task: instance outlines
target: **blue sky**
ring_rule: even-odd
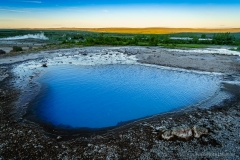
[[[170,27],[179,28],[177,27],[198,28],[240,28],[240,0],[229,0],[225,1],[221,0],[183,0],[179,1],[175,0],[170,0],[166,1],[160,0],[113,0],[61,0],[0,0],[0,28],[50,28],[67,27],[90,28],[113,27]]]
[[[61,0],[63,1],[55,0],[1,0],[1,6],[10,7],[27,7],[42,8],[46,8],[59,6],[63,7],[82,6],[105,5],[119,5],[140,4],[174,4],[172,5],[181,4],[187,4],[194,5],[205,4],[226,5],[240,4],[239,0],[189,0],[167,0],[169,1],[163,0]]]

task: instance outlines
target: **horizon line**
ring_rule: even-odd
[[[236,33],[240,32],[240,27],[238,28],[180,28],[160,27],[147,27],[143,28],[121,27],[115,27],[95,28],[87,28],[67,27],[63,27],[55,28],[57,27],[53,28],[0,28],[0,29],[7,30],[7,29],[12,30],[57,30],[63,30],[68,31],[68,30],[92,32],[101,33],[109,33],[128,34],[164,34],[183,33],[224,33],[222,32]]]
[[[186,27],[52,27],[40,28],[42,27],[38,28],[34,28],[30,27],[28,28],[0,28],[1,29],[194,29],[192,30],[199,29],[207,29],[205,30],[212,29],[220,30],[229,29],[240,29],[240,27],[211,27],[212,28],[204,27],[200,28],[188,27],[190,28]]]

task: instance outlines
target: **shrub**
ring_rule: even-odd
[[[220,45],[229,45],[234,43],[235,39],[235,37],[231,34],[229,32],[227,33],[220,33],[214,34],[213,39],[213,44]]]
[[[206,34],[202,34],[201,37],[201,38],[205,39],[206,38]]]
[[[0,49],[0,56],[2,54],[6,54],[6,52],[5,51]]]
[[[12,52],[13,51],[14,52],[23,51],[22,47],[17,46],[13,46]]]
[[[238,46],[237,50],[240,51],[240,46]]]

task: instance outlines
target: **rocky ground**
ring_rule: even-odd
[[[0,40],[0,50],[2,50],[6,52],[6,54],[12,53],[13,47],[13,46],[17,46],[22,48],[23,50],[24,51],[33,50],[41,47],[47,44],[49,44],[49,41],[48,40],[44,40],[38,39],[29,38],[27,39],[23,39],[7,40]]]
[[[223,54],[219,54],[218,51],[208,53],[206,49],[204,53],[204,51],[199,53],[194,52],[195,50],[193,52],[189,51],[189,52],[178,50],[166,50],[156,49],[151,52],[147,54],[143,53],[137,56],[140,62],[145,63],[154,64],[164,66],[174,67],[179,68],[183,68],[191,70],[197,70],[213,72],[229,73],[230,74],[235,73],[240,71],[240,65],[239,60],[240,60],[239,56],[229,55],[226,54],[228,53]]]
[[[28,120],[22,115],[18,115],[19,108],[24,109],[20,106],[16,106],[16,100],[23,93],[20,89],[15,87],[12,79],[16,78],[12,71],[14,65],[24,63],[33,60],[43,63],[53,62],[49,60],[40,61],[47,57],[51,58],[57,56],[54,54],[46,53],[42,53],[20,57],[13,57],[0,59],[0,115],[1,119],[0,124],[0,159],[145,159],[230,159],[240,159],[240,105],[239,100],[240,90],[238,84],[239,78],[238,74],[239,70],[238,56],[232,56],[209,54],[186,53],[167,51],[160,48],[127,48],[113,49],[124,54],[106,52],[106,48],[98,48],[84,48],[77,53],[84,57],[89,56],[89,63],[93,61],[94,55],[89,55],[95,50],[104,50],[104,55],[98,55],[102,62],[111,63],[116,62],[110,57],[116,55],[122,63],[126,61],[131,62],[135,59],[130,56],[135,56],[141,63],[155,64],[179,68],[190,68],[194,70],[214,71],[222,73],[225,81],[230,82],[223,85],[222,89],[232,94],[232,99],[224,100],[221,105],[209,107],[208,109],[199,107],[191,107],[187,109],[165,114],[157,115],[153,117],[135,122],[110,130],[103,134],[94,134],[86,137],[80,136],[73,138],[67,138],[59,134],[53,134],[54,131],[49,132],[43,126]],[[76,63],[71,59],[65,63]],[[64,60],[68,55],[62,55]],[[76,54],[77,49],[72,53]]]

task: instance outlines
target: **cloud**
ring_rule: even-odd
[[[110,11],[106,10],[102,10],[103,12],[108,13]]]
[[[32,3],[41,4],[43,2],[39,1],[22,1],[20,2]]]
[[[29,13],[29,11],[19,10],[5,9],[0,9],[0,11],[11,12],[24,13]]]

